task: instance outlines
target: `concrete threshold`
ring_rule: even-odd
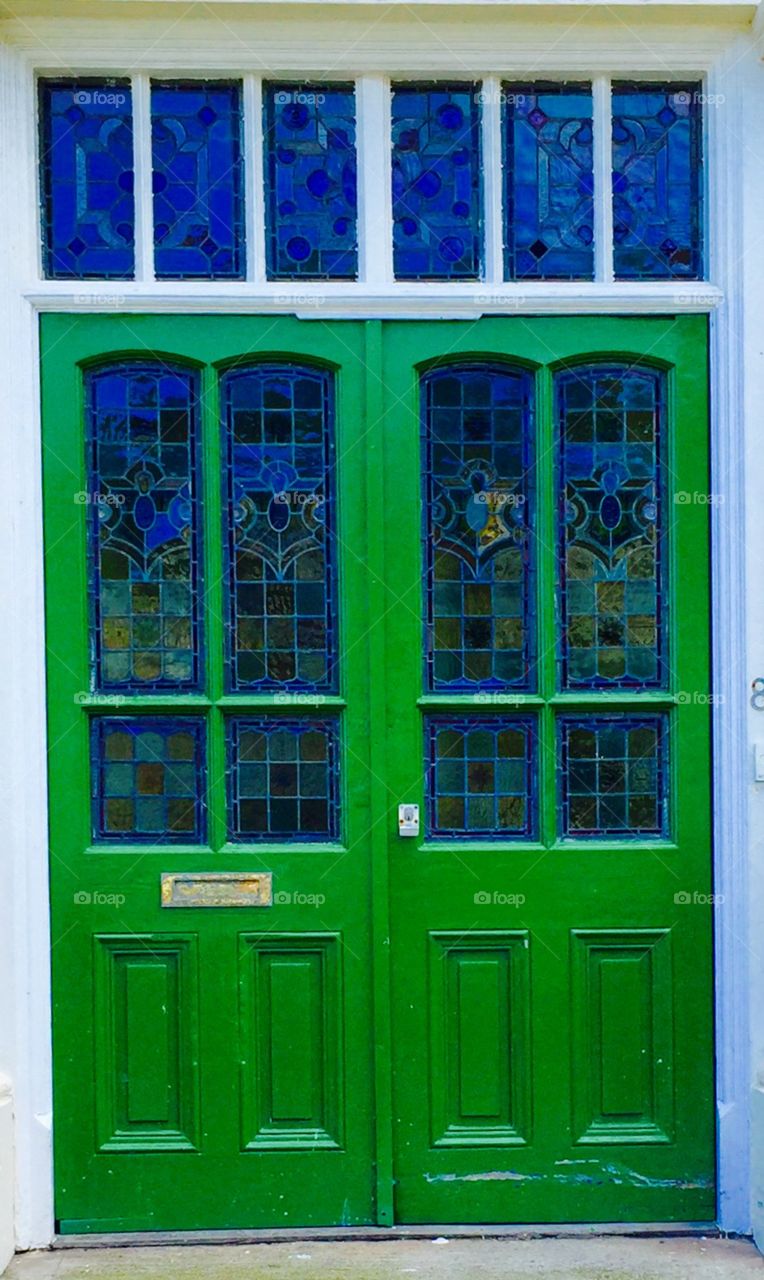
[[[640,1239],[661,1238],[740,1238],[722,1232],[715,1223],[671,1223],[518,1224],[482,1225],[424,1225],[283,1228],[248,1230],[152,1231],[128,1233],[86,1233],[57,1236],[50,1247],[54,1250],[83,1249],[116,1249],[216,1245],[278,1244],[308,1242],[379,1242],[399,1240],[424,1241],[436,1239],[491,1240],[579,1239],[623,1237]]]

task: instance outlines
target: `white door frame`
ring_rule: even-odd
[[[752,1073],[748,936],[751,919],[764,917],[764,885],[750,902],[749,850],[764,838],[764,812],[755,811],[754,829],[749,832],[750,770],[748,734],[757,727],[748,706],[750,644],[745,631],[752,567],[746,563],[745,487],[753,448],[744,428],[764,392],[764,371],[747,374],[743,357],[749,298],[764,282],[751,257],[755,243],[744,210],[764,206],[764,183],[735,122],[751,112],[757,132],[764,103],[756,50],[747,26],[752,5],[717,5],[712,23],[696,4],[691,26],[677,27],[655,13],[615,19],[598,26],[596,2],[574,17],[540,6],[534,20],[476,4],[468,40],[461,18],[409,5],[374,18],[337,4],[310,19],[265,5],[237,23],[183,18],[181,5],[161,5],[146,25],[131,15],[94,21],[16,18],[4,28],[10,44],[0,44],[0,142],[9,165],[0,212],[0,242],[7,254],[0,306],[0,328],[9,335],[8,364],[2,384],[5,498],[0,507],[0,594],[8,611],[0,635],[0,667],[5,677],[5,731],[0,740],[0,777],[5,794],[0,817],[6,870],[0,902],[0,970],[8,978],[0,990],[0,1068],[13,1078],[16,1123],[16,1223],[18,1248],[46,1245],[53,1236],[45,675],[38,356],[38,320],[41,310],[273,312],[309,315],[476,316],[482,313],[711,313],[714,736],[715,885],[724,902],[716,911],[716,1031],[720,1220],[726,1231],[748,1231],[750,1222],[748,1115]],[[374,150],[383,159],[384,84],[374,71],[417,76],[499,77],[503,75],[644,75],[664,79],[703,76],[709,97],[724,100],[706,109],[711,284],[614,284],[605,277],[590,285],[502,285],[498,278],[496,227],[492,234],[495,280],[478,286],[395,285],[387,255],[364,259],[364,285],[269,285],[255,269],[250,280],[225,286],[195,282],[45,282],[39,278],[34,73],[141,71],[147,86],[149,73],[227,74],[268,69],[269,76],[321,75],[322,59],[336,77],[369,73],[359,92],[360,162]],[[368,235],[389,213],[389,196],[378,163],[362,171],[361,219]],[[252,239],[260,243],[256,202],[250,199]]]

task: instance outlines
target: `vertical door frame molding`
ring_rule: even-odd
[[[0,234],[5,256],[0,322],[9,336],[9,359],[2,394],[7,434],[5,500],[0,506],[0,591],[13,604],[11,624],[0,632],[0,648],[8,693],[0,759],[6,801],[0,818],[8,860],[0,924],[0,964],[8,979],[0,999],[0,1067],[13,1077],[16,1133],[16,1224],[18,1248],[45,1247],[53,1236],[46,723],[38,328],[40,311],[262,312],[289,309],[305,316],[476,317],[482,313],[707,312],[711,315],[711,399],[713,628],[715,884],[725,903],[716,914],[717,1087],[721,1226],[730,1231],[749,1230],[748,1122],[750,1093],[748,933],[750,840],[747,822],[748,769],[744,514],[745,374],[741,359],[745,279],[739,247],[743,236],[743,143],[719,111],[707,110],[711,284],[576,285],[510,288],[485,281],[472,289],[440,286],[424,292],[393,284],[389,249],[366,265],[368,297],[324,286],[322,308],[303,300],[310,290],[300,282],[269,290],[248,244],[249,279],[224,289],[217,283],[41,281],[36,219],[37,199],[35,73],[69,74],[73,58],[77,69],[102,69],[106,37],[98,22],[35,22],[0,46],[0,140],[11,180],[0,208]],[[709,94],[722,93],[736,111],[754,89],[734,68],[754,47],[742,29],[698,24],[680,40],[668,37],[645,16],[643,30],[653,32],[652,52],[621,23],[600,45],[592,31],[572,56],[559,29],[548,24],[546,41],[522,45],[514,71],[508,71],[509,47],[497,52],[490,37],[469,40],[469,77],[500,79],[539,73],[559,33],[549,72],[593,76],[601,121],[606,74],[705,78]],[[160,56],[164,74],[232,71],[237,53],[252,68],[264,58],[296,75],[322,61],[302,20],[283,7],[284,31],[278,54],[232,39],[213,65],[214,42],[200,41],[200,25],[177,22]],[[359,108],[367,123],[359,148],[362,162],[386,113],[386,82],[373,73],[368,46],[358,54]],[[380,217],[389,219],[389,183],[378,173],[361,173],[360,224],[378,234]],[[435,50],[419,75],[466,75],[464,60],[427,37]],[[147,76],[152,69],[138,50],[140,20],[123,18],[125,61]],[[405,75],[418,50],[406,51],[399,24],[396,45],[384,44],[387,75]],[[254,203],[255,172],[248,179],[250,235],[263,202]],[[500,232],[493,224],[491,261],[496,275]],[[260,108],[253,89],[244,107],[250,119]],[[495,121],[487,130],[493,156],[498,148]],[[257,261],[262,262],[262,228],[256,230]],[[389,149],[378,141],[373,153],[380,162]],[[334,77],[353,76],[343,61]],[[148,228],[142,217],[143,254]],[[440,20],[430,11],[428,27]]]

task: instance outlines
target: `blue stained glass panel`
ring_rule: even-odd
[[[233,840],[286,840],[315,841],[338,839],[340,830],[339,799],[339,741],[337,721],[306,718],[298,719],[279,717],[235,717],[228,722],[228,775],[229,837]]]
[[[559,543],[558,605],[561,628],[559,656],[562,688],[630,687],[635,688],[662,688],[667,678],[666,642],[667,602],[664,475],[665,391],[663,375],[654,370],[605,366],[570,369],[557,376]]]
[[[292,365],[264,365],[233,370],[223,375],[222,388],[225,472],[224,509],[231,514],[227,537],[227,683],[230,690],[289,688],[329,692],[337,687],[336,589],[333,397],[329,373]]]
[[[532,688],[535,645],[532,617],[534,554],[531,537],[534,518],[533,379],[523,371],[477,364],[448,366],[425,375],[423,386],[423,557],[425,569],[425,683],[428,691],[473,691],[477,689]]]
[[[155,270],[158,278],[243,278],[245,257],[241,86],[237,83],[187,82],[152,83],[151,96]]]
[[[459,279],[479,277],[482,263],[482,212],[479,85],[475,84],[400,84],[392,87],[392,186],[394,233],[394,274],[401,279]]]
[[[202,842],[206,836],[206,786],[205,723],[198,719],[170,717],[126,717],[94,716],[91,723],[91,773],[93,838],[98,841],[164,844]]]
[[[560,754],[559,785],[559,826],[561,835],[583,837],[668,836],[668,724],[665,716],[602,716],[583,718],[562,717],[558,726]]]
[[[703,270],[702,227],[702,88],[700,84],[654,84],[614,83],[612,101],[612,135],[614,243],[614,267],[616,279],[701,278]]]
[[[89,489],[78,496],[87,507],[94,674],[97,689],[137,692],[198,689],[201,678],[201,529],[199,464],[198,384],[195,373],[158,362],[126,362],[89,372],[86,379]]]
[[[355,95],[352,85],[334,84],[320,85],[266,84],[264,109],[268,276],[273,279],[353,279],[357,273],[357,177]]]
[[[535,838],[537,826],[537,808],[534,781],[537,772],[536,755],[536,724],[532,719],[517,717],[488,718],[484,717],[434,716],[426,720],[426,765],[428,836],[494,837],[503,839]]]
[[[85,79],[57,81],[43,80],[40,84],[41,152],[41,176],[44,271],[48,278],[132,278],[134,271],[134,206],[133,133],[131,92],[128,82]]]
[[[505,265],[508,279],[592,279],[594,274],[593,141],[591,84],[535,84],[508,84],[503,86],[506,205]]]

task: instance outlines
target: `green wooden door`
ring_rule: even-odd
[[[362,329],[355,325],[301,325],[297,320],[56,316],[43,321],[43,366],[53,938],[57,1214],[63,1231],[276,1226],[369,1222],[374,1215],[370,916],[366,522],[364,495]],[[272,872],[272,907],[163,906],[160,879],[165,873]],[[173,889],[174,896],[232,890],[203,882]],[[205,806],[197,819],[193,791]]]
[[[62,1232],[409,1222],[710,1219],[713,1193],[709,768],[706,333],[702,320],[483,320],[477,323],[302,322],[290,317],[46,317],[42,325],[54,1010],[56,1202]],[[420,837],[398,835],[398,803],[420,804]]]
[[[391,326],[384,354],[386,425],[387,781],[392,797],[421,805],[423,838],[390,838],[396,1213],[406,1222],[504,1222],[711,1219],[715,1214],[712,1043],[706,327],[703,319],[517,319]]]

